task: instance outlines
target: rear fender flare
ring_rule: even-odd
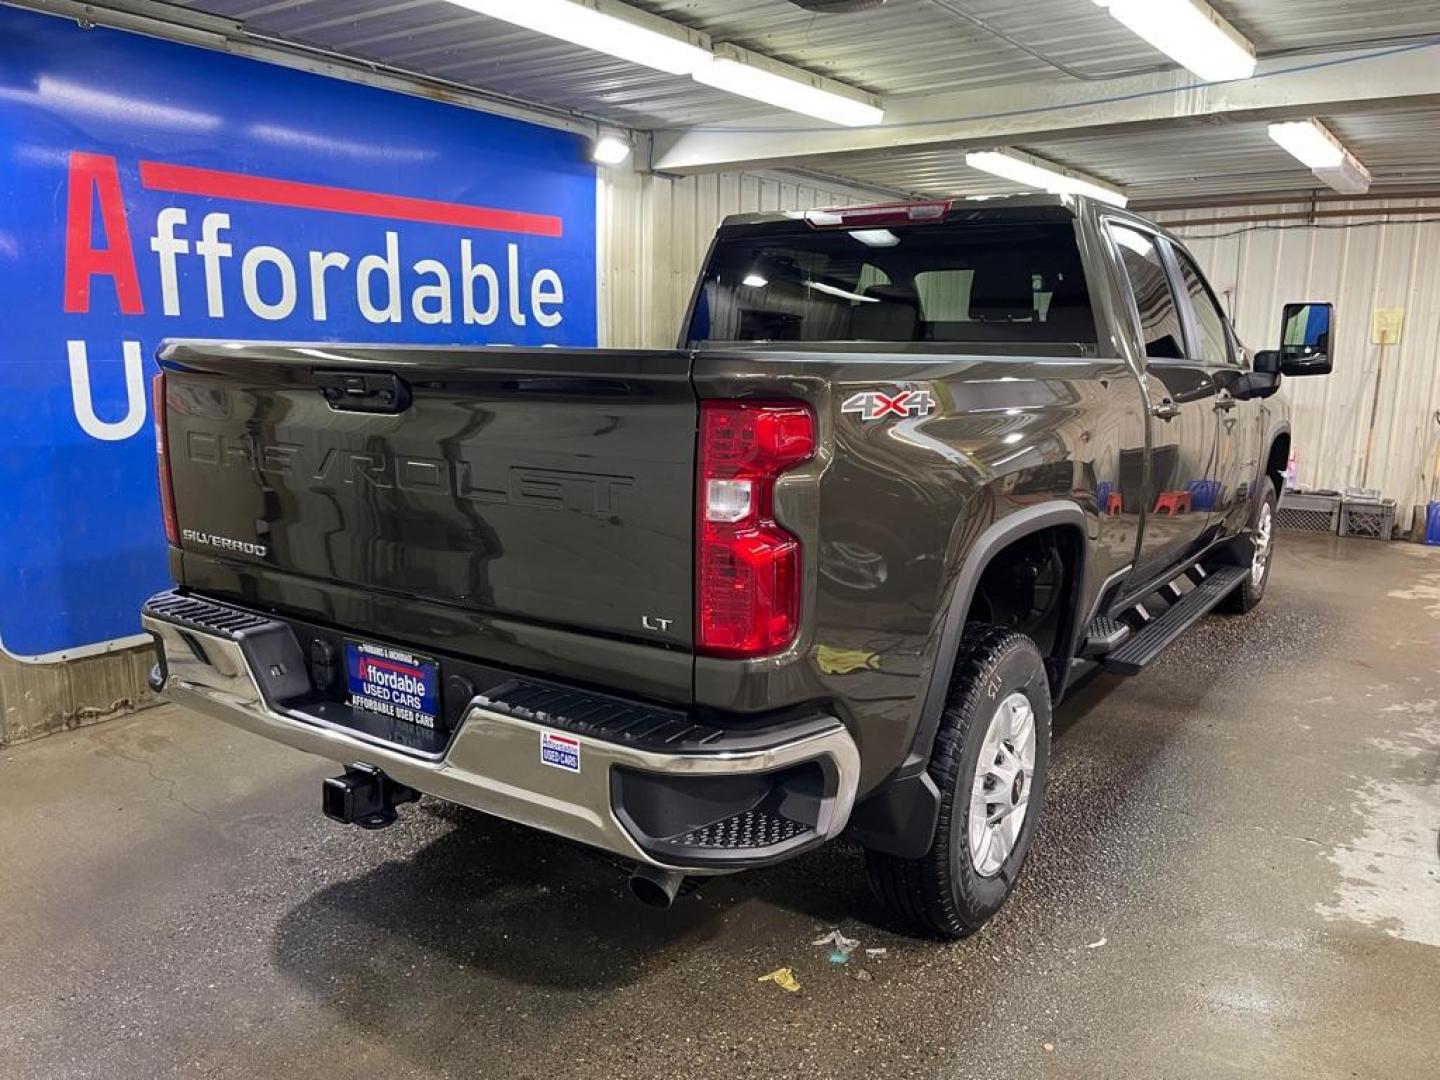
[[[982,532],[966,553],[949,595],[934,661],[920,708],[909,756],[900,771],[905,775],[927,763],[948,692],[965,623],[980,579],[996,553],[1028,535],[1056,526],[1074,526],[1088,541],[1088,519],[1080,504],[1063,500],[1054,500],[1028,507],[994,522]],[[1072,587],[1083,591],[1086,569],[1086,549],[1082,542],[1079,573]],[[1059,641],[1073,642],[1075,627],[1067,634],[1062,631]]]
[[[1080,505],[1059,499],[1027,507],[990,524],[968,549],[950,588],[932,669],[920,705],[910,749],[902,765],[857,810],[851,822],[851,837],[870,849],[914,859],[928,851],[938,819],[940,794],[926,768],[948,692],[965,623],[980,578],[997,552],[1028,535],[1053,526],[1076,527],[1088,544],[1087,517]],[[1082,543],[1078,578],[1074,587],[1084,592],[1086,548]],[[1073,644],[1079,633],[1078,625],[1067,635],[1063,626],[1060,641]],[[1075,607],[1077,621],[1082,615]]]

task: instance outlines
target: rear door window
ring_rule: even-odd
[[[1095,343],[1096,333],[1072,218],[1008,221],[997,217],[876,229],[816,229],[801,221],[779,228],[762,226],[722,233],[705,271],[688,335],[691,343],[756,341],[833,342],[1040,342]]]
[[[1111,222],[1107,228],[1116,245],[1137,309],[1147,357],[1157,359],[1185,359],[1184,337],[1178,307],[1155,236]]]

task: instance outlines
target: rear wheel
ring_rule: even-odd
[[[1273,482],[1267,477],[1262,482],[1263,486],[1252,510],[1249,526],[1253,542],[1253,552],[1248,574],[1222,604],[1222,610],[1232,613],[1245,613],[1256,607],[1262,600],[1268,583],[1275,545],[1275,511],[1278,500]]]
[[[974,623],[965,633],[928,770],[941,794],[940,814],[928,852],[916,860],[867,851],[869,877],[879,897],[894,914],[918,932],[955,939],[973,933],[1000,909],[1015,885],[1037,825],[1048,774],[1051,709],[1046,671],[1038,649],[1028,637],[996,626]]]

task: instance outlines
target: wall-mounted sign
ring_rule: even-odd
[[[168,581],[159,515],[147,387],[158,342],[172,336],[266,340],[594,345],[596,338],[595,176],[584,140],[571,134],[252,61],[0,6],[0,294],[5,298],[6,330],[0,349],[0,449],[6,496],[0,503],[0,645],[22,659],[56,659],[136,634],[138,604]]]
[[[1372,344],[1383,345],[1394,345],[1400,343],[1403,329],[1404,308],[1378,308],[1373,311],[1372,322]]]

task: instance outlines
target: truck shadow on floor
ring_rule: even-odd
[[[533,1029],[600,1006],[637,983],[722,977],[748,980],[804,950],[817,927],[839,926],[898,955],[935,949],[934,943],[902,937],[869,894],[861,851],[840,842],[778,867],[712,881],[664,913],[643,907],[630,896],[622,868],[585,848],[474,812],[428,800],[408,810],[400,825],[360,847],[373,862],[362,874],[324,886],[282,916],[273,945],[277,968],[356,1026],[393,1035],[397,1026],[496,1024],[512,1013]],[[1166,877],[1168,859],[1181,852],[1201,817],[1187,811],[1213,797],[1205,768],[1186,751],[1186,734],[1207,695],[1226,693],[1221,678],[1253,656],[1255,636],[1282,629],[1291,645],[1314,648],[1331,628],[1278,607],[1202,631],[1185,663],[1129,682],[1102,675],[1085,685],[1057,711],[1051,788],[1044,826],[1012,903],[977,941],[981,949],[1025,948],[1084,923],[1091,912],[1138,901]]]
[[[846,925],[882,935],[900,934],[868,890],[862,851],[842,841],[776,867],[709,880],[666,912],[641,906],[629,893],[626,871],[616,862],[583,847],[474,811],[428,799],[404,812],[400,826],[375,838],[395,853],[358,876],[323,887],[283,916],[274,947],[280,969],[323,992],[393,981],[393,971],[421,966],[457,977],[466,972],[509,988],[528,987],[543,991],[603,991],[635,983],[652,967],[703,947],[712,938],[734,934],[737,919],[752,940],[795,940],[797,915],[805,919],[800,936],[816,925]],[[438,827],[450,827],[433,840],[424,839]],[[438,989],[427,982],[426,999]]]

